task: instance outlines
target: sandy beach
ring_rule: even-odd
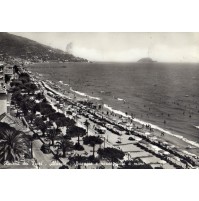
[[[161,135],[163,131],[154,128],[153,132],[151,132],[154,135],[160,139],[166,142],[173,144],[178,148],[183,150],[191,155],[193,154],[198,155],[199,151],[199,147],[197,147],[175,136],[170,135],[166,133],[163,135],[165,136]],[[53,86],[58,86],[57,90],[61,93],[65,95],[73,100],[78,101],[87,100],[91,101],[95,104],[101,104],[101,101],[94,98],[94,99],[91,98],[83,94],[83,95],[70,90],[70,88],[69,87],[65,85],[64,87],[62,83],[54,83]],[[107,117],[109,117],[115,120],[116,121],[120,121],[121,119],[121,117],[126,117],[125,113],[123,112],[112,109],[113,108],[110,109],[106,107],[102,107],[100,110],[96,110],[101,114],[107,114],[108,111],[109,113],[113,111],[112,115],[108,115]],[[129,119],[127,123],[130,124],[130,123],[135,125],[134,126],[136,129],[137,127],[139,128],[143,126],[143,124],[138,122],[142,122],[140,121],[133,120],[133,122]],[[149,129],[146,129],[146,127],[141,128],[142,132],[150,132]],[[188,149],[189,146],[193,146],[189,148]],[[51,82],[50,82],[51,84],[53,83]]]
[[[155,128],[150,129],[150,128],[143,124],[138,121],[131,118],[123,112],[112,109],[105,107],[101,104],[101,100],[95,98],[91,98],[85,95],[86,94],[77,93],[71,89],[68,85],[65,85],[61,82],[55,83],[50,80],[44,80],[42,76],[35,74],[35,78],[43,83],[47,88],[61,97],[66,98],[72,102],[76,102],[87,101],[92,102],[96,106],[101,106],[95,110],[99,114],[118,123],[125,119],[125,123],[121,125],[131,125],[131,130],[142,133],[150,133],[150,136],[155,137],[159,141],[170,144],[174,145],[179,152],[183,153],[187,156],[194,157],[196,160],[199,149],[195,147],[194,148],[190,147],[190,143],[188,143],[177,137],[162,132],[162,131]],[[118,135],[114,134],[110,132],[106,132],[105,138],[109,140],[113,146],[119,146],[123,150],[127,152],[132,157],[136,157],[140,156],[144,157],[146,161],[150,161],[150,164],[153,160],[155,165],[158,160],[154,155],[146,155],[145,156],[146,152],[142,153],[142,149],[141,149],[129,142],[128,135],[122,134],[121,138],[121,145],[119,145],[115,142],[118,140]],[[85,118],[79,122],[83,125]],[[148,158],[153,157],[150,159]]]

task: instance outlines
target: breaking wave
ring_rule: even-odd
[[[134,119],[132,120],[143,125],[147,125],[146,124],[151,126],[151,128],[158,130],[162,132],[164,132],[164,133],[177,138],[182,140],[183,141],[196,147],[199,148],[199,143],[195,142],[196,141],[189,140],[186,138],[180,135],[173,134],[173,133],[158,126],[142,120],[136,118],[132,118],[130,115],[126,115],[124,112],[117,110],[114,109],[106,104],[104,104],[104,108],[105,108],[116,114],[132,119]]]
[[[88,94],[74,90],[73,91],[72,87],[70,87],[70,91],[71,91],[81,96],[90,98],[91,99],[101,100],[101,98],[97,97],[89,96]]]

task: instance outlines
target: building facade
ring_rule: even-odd
[[[4,65],[2,64],[0,64],[0,115],[4,113],[7,113],[7,93],[5,83],[5,78],[4,69]]]
[[[13,77],[14,71],[12,66],[7,66],[5,67],[4,68],[4,75],[9,77],[10,80],[14,78]]]

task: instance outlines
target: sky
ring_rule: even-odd
[[[93,61],[103,61],[126,62],[133,62],[145,57],[149,57],[156,61],[165,62],[199,62],[199,33],[190,33],[192,32],[184,33],[174,33],[170,32],[164,33],[159,33],[155,32],[151,33],[143,32],[140,33],[136,32],[90,32],[89,33],[83,32],[45,32],[13,32],[13,34],[25,37],[36,41],[46,45],[66,51],[67,44],[72,44],[71,53],[77,56]]]

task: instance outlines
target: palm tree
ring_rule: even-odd
[[[48,136],[49,138],[52,142],[52,146],[54,146],[54,141],[56,137],[58,134],[56,131],[56,129],[50,129],[49,131],[49,135]]]
[[[38,117],[34,120],[36,121],[34,122],[38,129],[40,129],[43,135],[44,137],[45,135],[46,130],[47,132],[47,127],[43,120],[41,119],[43,118]]]
[[[86,125],[87,131],[87,136],[88,134],[88,129],[90,125],[90,124],[87,119],[84,123],[85,127]]]
[[[15,103],[15,106],[19,104],[23,99],[23,98],[22,94],[18,91],[15,91],[12,95],[12,99]]]
[[[21,132],[11,128],[5,130],[1,130],[0,137],[0,162],[3,163],[6,161],[12,162],[17,161],[19,161],[21,157],[22,157],[26,154],[29,154],[28,141],[24,134],[24,133]]]
[[[26,84],[25,82],[25,86],[24,84],[26,91],[27,89],[28,94],[33,93],[34,95],[34,91],[35,92],[37,88],[35,84],[33,83],[27,82]]]
[[[98,155],[99,153],[100,157],[105,159],[111,162],[112,164],[112,170],[113,168],[113,163],[116,162],[116,163],[120,161],[119,160],[123,159],[124,155],[125,155],[124,152],[115,148],[107,147],[108,148],[100,149],[98,151]]]
[[[27,113],[28,114],[27,102],[24,100],[23,99],[20,103],[20,107],[26,117]]]
[[[31,125],[33,122],[33,120],[37,117],[33,114],[35,113],[28,113],[27,117],[26,115],[26,120],[30,121]]]
[[[76,126],[72,126],[74,127],[70,127],[68,131],[68,135],[71,137],[78,137],[78,146],[80,143],[80,137],[84,137],[82,136],[86,135],[86,130],[83,128]]]
[[[65,123],[66,128],[66,132],[70,129],[68,128],[74,127],[76,122],[72,119],[68,118],[66,118],[67,120]]]
[[[66,156],[66,151],[70,149],[71,147],[72,149],[73,144],[74,143],[64,138],[62,138],[58,143],[57,141],[57,145],[58,145],[61,150],[62,148],[63,155],[61,156],[65,158]]]
[[[94,157],[95,149],[95,145],[99,144],[100,146],[103,142],[103,140],[97,136],[87,136],[83,138],[84,145],[85,143],[87,145],[88,144],[92,146],[93,148],[93,159]]]
[[[30,156],[32,160],[33,158],[33,143],[34,139],[35,139],[33,135],[31,137],[30,135],[26,135],[27,141],[29,142],[30,152]]]
[[[81,167],[80,162],[81,164],[89,162],[87,157],[85,156],[84,156],[77,154],[78,155],[70,156],[69,156],[68,160],[69,158],[69,160],[67,164],[71,166],[76,165],[74,164],[78,164],[78,168],[80,168]]]

